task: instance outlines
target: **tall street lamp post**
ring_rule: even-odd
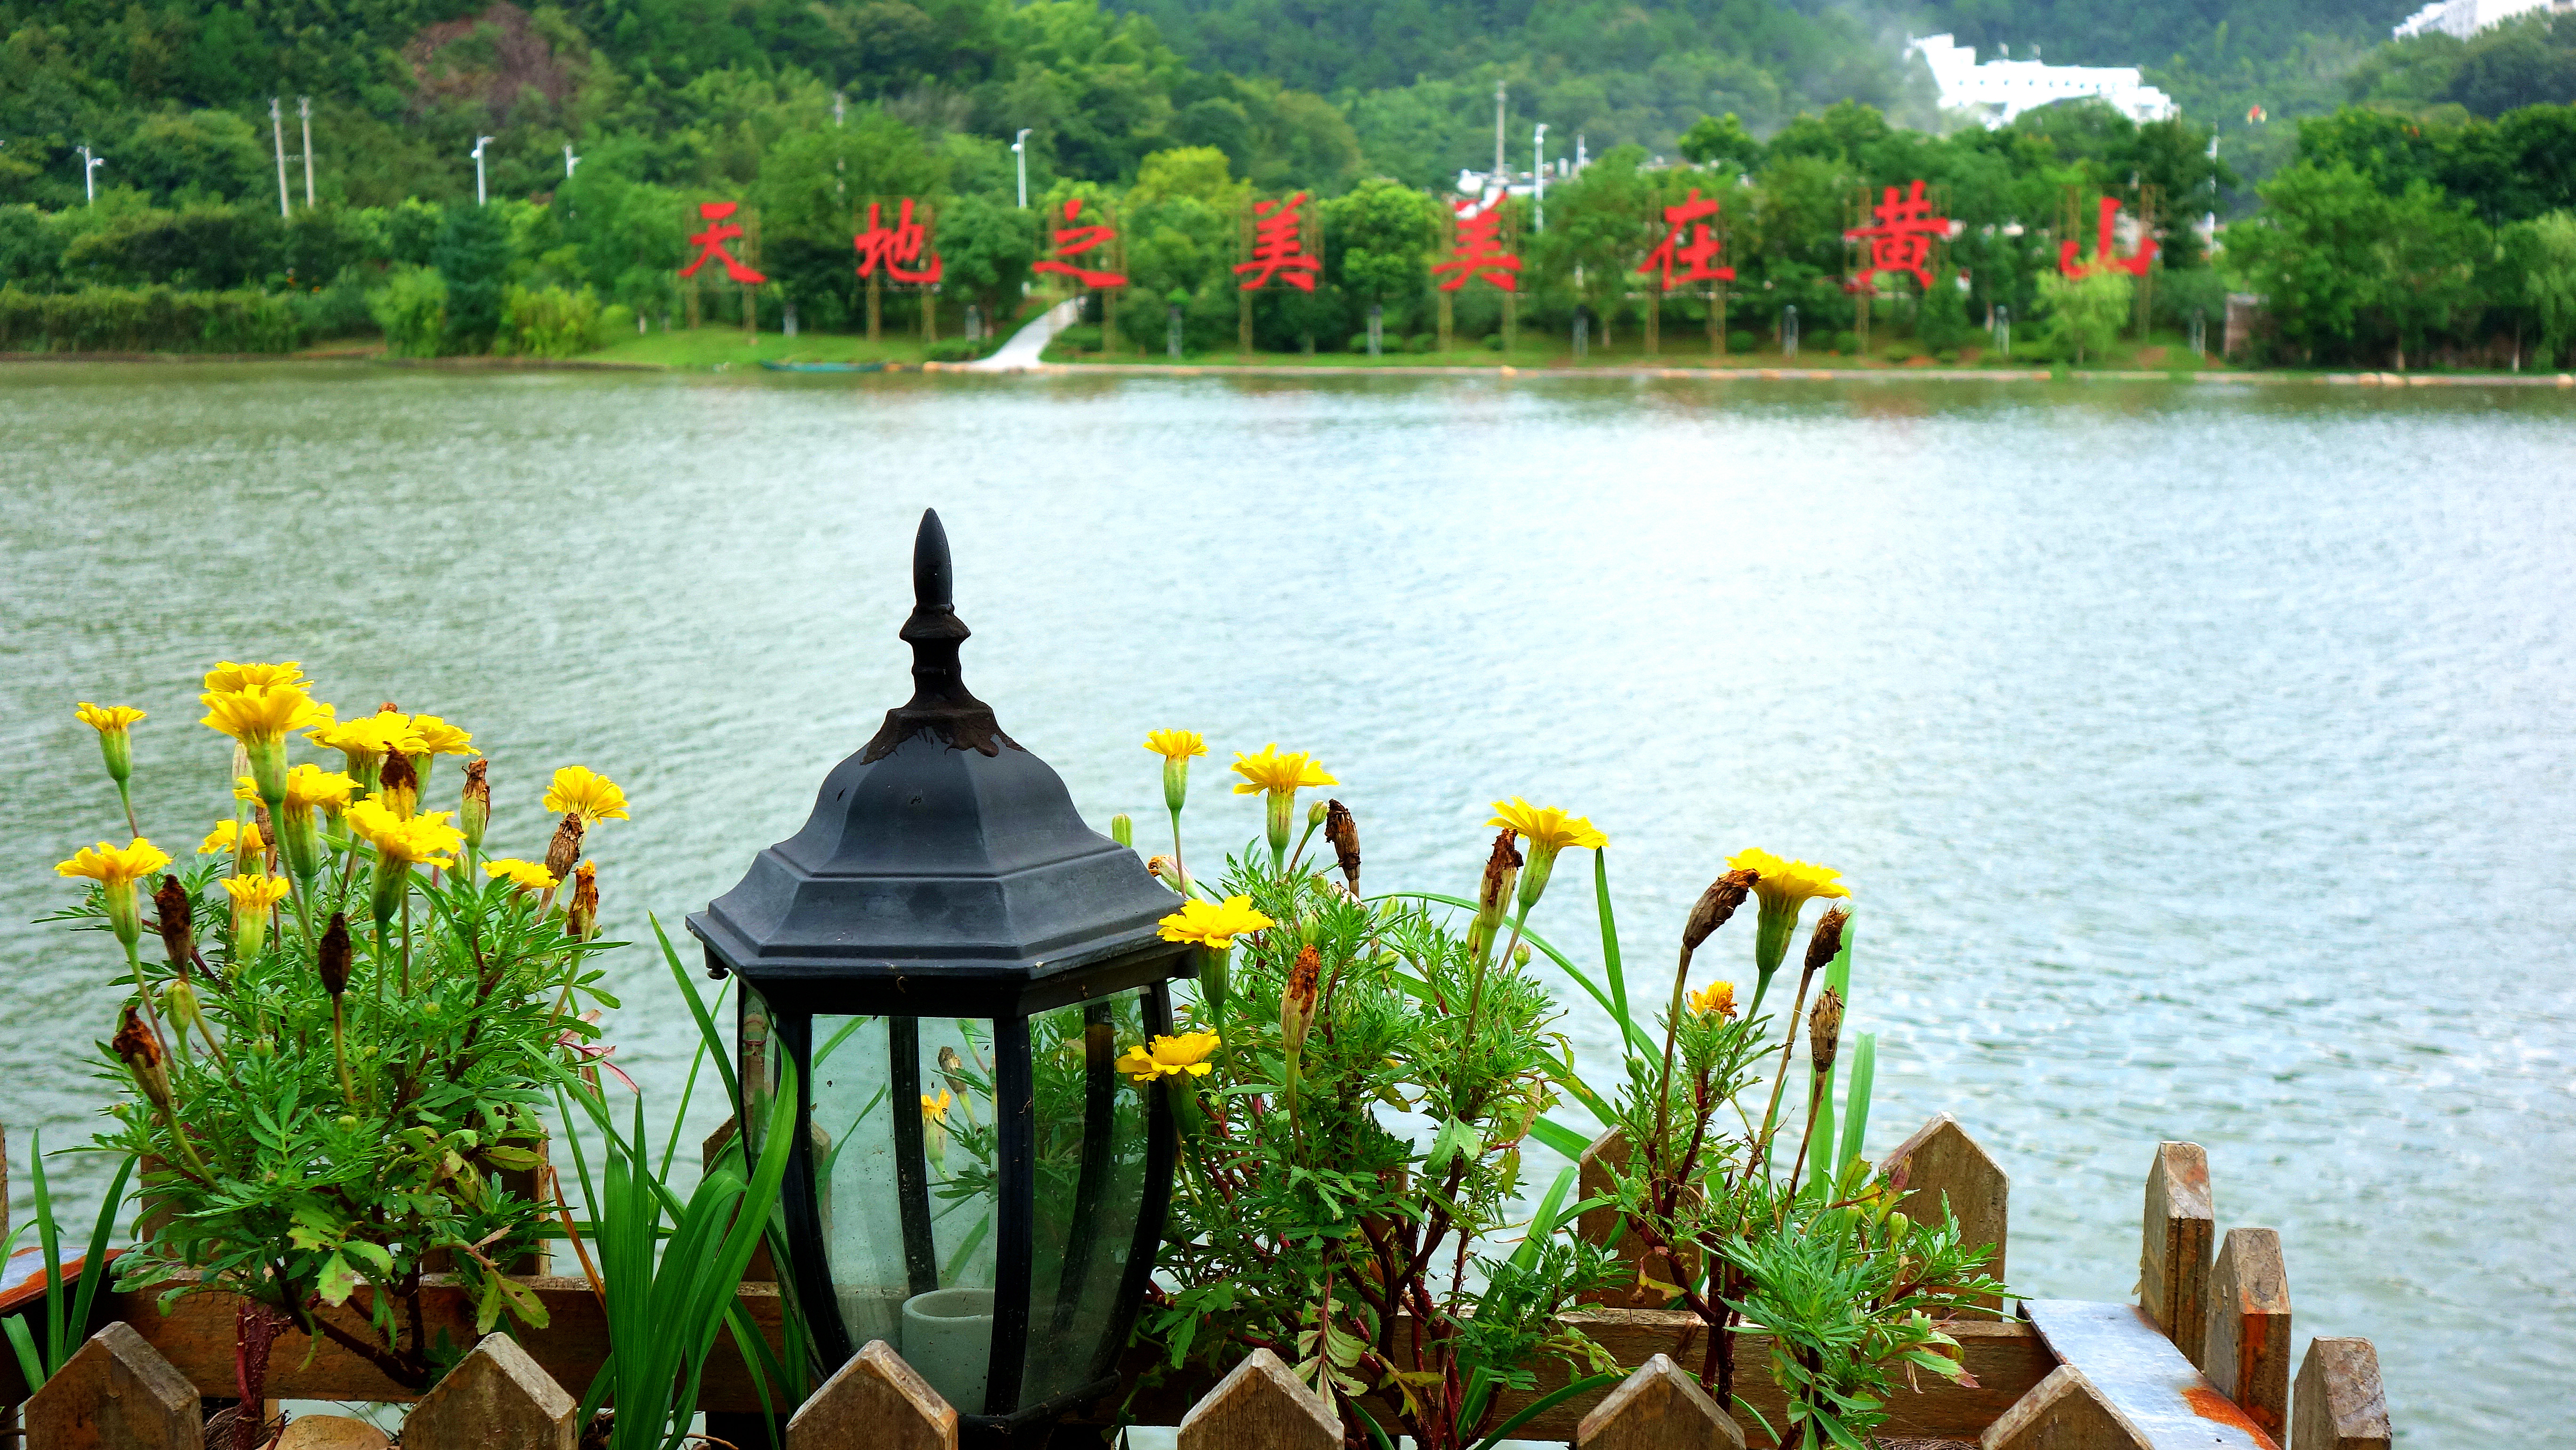
[[[1018,189],[1018,206],[1024,210],[1028,207],[1028,200],[1026,143],[1032,132],[1032,128],[1021,128],[1011,148],[1016,157]]]
[[[477,206],[486,205],[486,179],[485,160],[487,143],[494,138],[489,136],[479,136],[471,154],[476,164],[477,184]]]

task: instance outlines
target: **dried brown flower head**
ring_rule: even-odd
[[[142,1021],[135,1006],[130,1004],[124,1008],[119,1028],[110,1042],[112,1049],[127,1066],[147,1099],[166,1113],[171,1107],[172,1095],[161,1049],[156,1037]]]
[[[573,893],[567,910],[567,933],[576,940],[589,941],[595,933],[598,898],[595,863],[587,861],[580,863],[575,873]]]
[[[1498,832],[1483,875],[1479,896],[1479,915],[1498,920],[1513,894],[1519,872],[1524,863],[1522,856],[1515,846],[1516,832],[1507,828]]]
[[[1842,996],[1829,985],[1819,996],[1809,1015],[1810,1047],[1816,1073],[1820,1076],[1832,1071],[1837,1053],[1844,1008]]]
[[[335,911],[331,916],[324,933],[317,944],[316,955],[318,974],[327,994],[336,999],[345,992],[349,980],[352,950],[352,943],[345,913]]]
[[[559,881],[570,876],[581,855],[585,826],[579,813],[567,811],[561,820],[550,842],[544,865]]]
[[[173,875],[164,873],[153,896],[159,933],[170,961],[184,975],[195,954],[193,930],[193,905],[190,894]]]
[[[1301,950],[1293,963],[1282,994],[1281,1019],[1283,1034],[1291,1050],[1301,1049],[1315,1016],[1320,983],[1320,959],[1317,947],[1309,944]]]
[[[477,758],[467,761],[460,805],[460,826],[470,846],[479,848],[488,824],[491,802],[491,795],[487,777],[488,760]]]
[[[1809,976],[1830,964],[1840,952],[1845,928],[1852,913],[1847,907],[1837,905],[1829,909],[1820,917],[1811,934],[1803,970]]]
[[[1354,896],[1358,890],[1361,865],[1361,855],[1354,816],[1337,798],[1327,801],[1327,815],[1324,831],[1327,840],[1336,853],[1337,865],[1344,875]]]
[[[1683,951],[1692,953],[1712,934],[1726,923],[1747,898],[1758,877],[1758,872],[1748,868],[1728,871],[1712,883],[1695,904],[1686,922],[1683,937]]]

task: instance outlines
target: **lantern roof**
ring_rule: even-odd
[[[739,972],[764,992],[807,987],[809,996],[843,983],[925,989],[922,1013],[960,1011],[959,988],[1022,989],[1124,958],[1178,956],[1184,948],[1158,941],[1157,921],[1174,910],[1175,896],[1149,874],[1133,852],[1085,826],[1056,772],[1002,731],[992,710],[963,685],[958,651],[971,632],[955,614],[949,545],[935,511],[925,511],[917,534],[913,570],[916,604],[898,635],[914,649],[915,694],[888,714],[873,739],[827,774],[808,822],[797,834],[760,852],[743,881],[687,921],[710,951],[710,964]]]

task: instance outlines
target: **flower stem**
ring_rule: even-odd
[[[347,1061],[342,998],[335,994],[332,999],[332,1026],[338,1074],[346,1103],[353,1110],[358,1106]]]
[[[128,826],[130,837],[141,837],[132,803],[129,783],[125,780],[120,779],[115,782]]]

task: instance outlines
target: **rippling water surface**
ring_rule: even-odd
[[[1222,753],[1274,740],[1321,755],[1361,817],[1373,884],[1466,889],[1488,800],[1512,792],[1586,812],[1603,828],[1633,958],[1653,960],[1726,852],[1752,843],[1842,867],[1863,903],[1854,1026],[1882,1034],[1874,1150],[1947,1108],[2013,1175],[2012,1280],[2031,1295],[2124,1298],[2134,1285],[2144,1172],[2159,1138],[2207,1145],[2221,1223],[2282,1231],[2299,1333],[2373,1337],[2406,1444],[2540,1443],[2576,1416],[2576,974],[2570,718],[2576,703],[2576,407],[2554,393],[1575,382],[898,379],[847,381],[10,365],[0,382],[0,1107],[21,1165],[28,1126],[72,1143],[100,1099],[81,1050],[109,1026],[114,962],[28,921],[69,898],[48,867],[116,823],[75,699],[143,704],[137,789],[148,832],[184,851],[223,807],[218,742],[195,724],[194,678],[213,658],[299,658],[345,708],[392,700],[467,724],[492,754],[502,848],[541,852],[543,773],[579,761],[624,783],[636,815],[595,835],[609,925],[631,940],[703,903],[803,820],[820,777],[909,692],[900,622],[912,521],[936,504],[955,544],[968,680],[1095,819],[1159,809],[1147,727],[1198,727]],[[655,958],[620,953],[619,1056],[667,1108],[693,1038]],[[1259,815],[1202,769],[1192,820],[1203,849],[1255,834]],[[1578,874],[1536,923],[1573,943],[1590,937]],[[1602,1062],[1608,1025],[1585,1006],[1570,1031]]]

